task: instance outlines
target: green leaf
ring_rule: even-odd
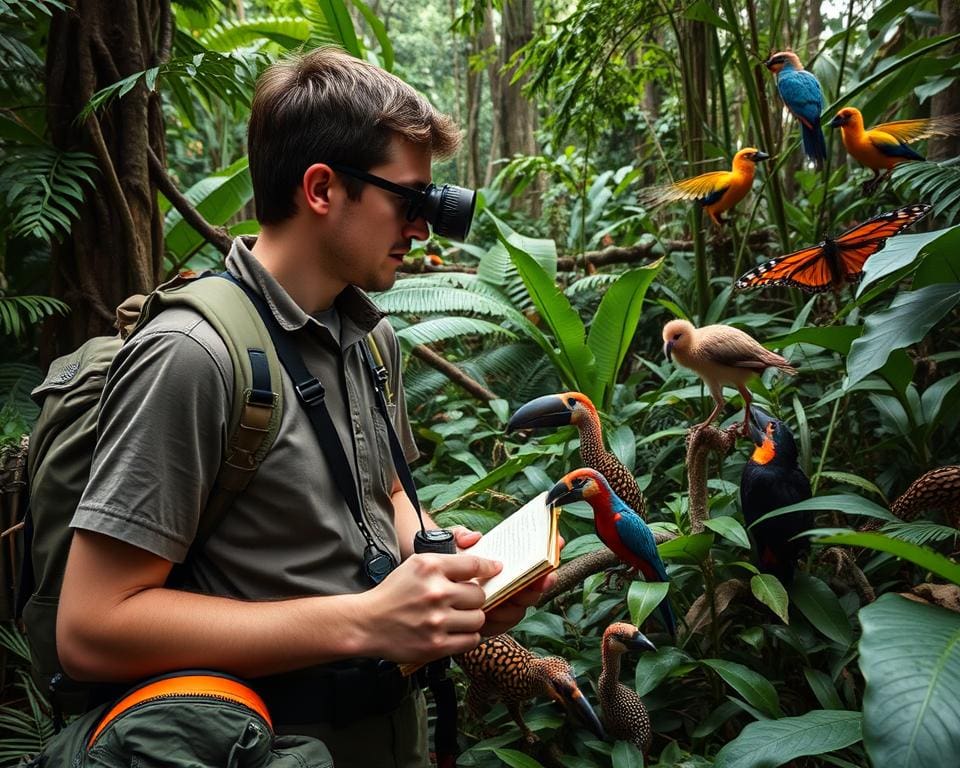
[[[723,680],[742,696],[749,704],[770,717],[778,718],[782,715],[776,690],[773,686],[765,677],[745,666],[731,661],[719,659],[703,659],[701,663],[717,672]]]
[[[644,768],[645,763],[643,755],[637,747],[626,741],[620,740],[614,746],[611,754],[612,762],[612,768]]]
[[[542,764],[533,758],[519,751],[510,749],[494,749],[493,752],[502,762],[511,768],[543,768]]]
[[[397,331],[397,335],[407,350],[420,344],[430,344],[449,339],[465,336],[502,335],[512,339],[516,338],[515,334],[500,325],[476,318],[460,317],[445,317],[425,320]]]
[[[749,550],[751,547],[746,531],[741,523],[736,519],[730,516],[720,516],[705,520],[704,525],[709,529],[714,531],[738,546]]]
[[[821,510],[842,512],[849,515],[873,517],[886,521],[893,522],[899,520],[888,510],[873,502],[853,494],[832,495],[816,496],[798,503],[777,509],[764,515],[748,527],[752,527],[762,521],[793,512],[810,510],[817,511]]]
[[[618,373],[636,332],[645,295],[649,286],[661,269],[663,262],[662,258],[649,265],[624,272],[605,293],[594,316],[586,343],[596,361],[596,382],[598,398],[594,401],[601,410],[608,408]]]
[[[778,348],[797,343],[805,343],[810,344],[839,353],[846,354],[849,350],[854,340],[861,335],[863,329],[858,326],[826,326],[801,328],[790,333],[768,339],[767,345]]]
[[[703,561],[708,554],[714,538],[712,533],[702,533],[693,535],[681,536],[664,542],[658,545],[658,551],[662,559],[696,565]]]
[[[314,3],[320,7],[330,27],[332,32],[345,50],[357,58],[363,58],[363,52],[359,41],[348,9],[342,0],[314,0]]]
[[[889,308],[866,317],[864,333],[852,344],[847,361],[847,378],[845,389],[849,388],[883,366],[892,352],[920,341],[940,319],[950,311],[960,300],[960,282],[927,286],[918,290],[899,293],[893,300]]]
[[[632,623],[637,627],[641,626],[643,621],[656,609],[667,595],[669,588],[669,583],[663,582],[655,582],[633,581],[628,589],[627,603]]]
[[[862,715],[858,712],[826,710],[812,710],[801,716],[754,722],[746,726],[739,736],[724,746],[717,755],[712,768],[775,768],[803,756],[819,755],[847,747],[861,740]]]
[[[853,641],[853,634],[850,622],[837,597],[821,579],[802,573],[797,573],[789,592],[790,598],[793,603],[814,627],[827,637],[845,647],[849,647]]]
[[[844,708],[832,679],[823,671],[810,668],[805,668],[804,673],[809,685],[817,698],[819,703],[824,709],[837,710],[843,710]]]
[[[873,765],[918,768],[953,765],[960,754],[960,615],[936,606],[918,603],[887,593],[859,612],[863,631],[860,643],[860,664],[866,683],[863,705],[864,715],[864,742]]]
[[[864,276],[857,290],[858,297],[864,294],[867,286],[912,264],[920,254],[927,250],[927,246],[932,244],[952,230],[947,228],[931,232],[902,235],[889,239],[883,249],[869,258],[864,265]]]
[[[810,533],[820,543],[860,547],[865,547],[895,555],[960,586],[960,566],[942,555],[926,547],[893,538],[877,532],[855,532],[842,529],[817,529]]]
[[[683,17],[687,19],[705,22],[715,27],[728,31],[732,31],[730,25],[704,0],[697,0],[683,13]]]
[[[654,652],[642,654],[637,660],[635,670],[635,689],[641,697],[653,690],[669,675],[675,670],[683,665],[691,663],[692,659],[687,653],[673,646],[666,646]]]
[[[751,589],[755,597],[774,612],[785,624],[789,624],[789,616],[788,612],[789,600],[785,589],[777,577],[771,574],[759,574],[751,577]]]
[[[561,551],[561,559],[564,561],[605,548],[606,545],[595,534],[591,533],[578,536],[572,541],[567,543]]]
[[[854,474],[845,472],[824,470],[819,473],[815,477],[832,480],[839,483],[843,483],[855,486],[876,494],[882,499],[886,497],[876,484],[864,478]]]

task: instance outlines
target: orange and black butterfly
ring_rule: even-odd
[[[856,283],[861,279],[866,260],[882,248],[887,238],[896,235],[925,216],[932,208],[927,204],[915,204],[876,216],[846,231],[835,238],[825,238],[823,242],[785,255],[776,257],[755,267],[740,277],[734,285],[738,290],[770,285],[795,287],[811,293],[822,292],[832,288],[838,291],[845,283]]]

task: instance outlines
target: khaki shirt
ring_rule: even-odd
[[[175,562],[184,561],[221,462],[228,435],[234,372],[224,343],[210,325],[190,309],[174,308],[164,311],[124,345],[113,363],[101,402],[97,444],[89,483],[70,525],[111,536]],[[362,573],[362,556],[366,543],[339,492],[309,419],[284,371],[284,409],[277,439],[244,493],[237,500],[187,570],[185,588],[247,600],[358,592],[370,587]],[[404,406],[398,341],[383,315],[361,290],[349,286],[335,299],[341,326],[338,340],[326,325],[302,311],[248,250],[253,241],[237,239],[227,260],[228,269],[264,296],[283,329],[292,334],[308,369],[326,388],[326,403],[359,486],[364,519],[375,541],[399,558],[390,492],[396,476],[386,430],[359,343],[373,328],[390,377],[394,403],[388,409],[409,461],[418,456]]]

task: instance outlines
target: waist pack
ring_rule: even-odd
[[[132,689],[114,703],[100,707],[73,721],[50,741],[40,754],[24,760],[20,768],[127,768],[139,765],[154,765],[161,754],[163,765],[173,768],[195,768],[199,766],[222,766],[226,768],[327,768],[333,765],[330,753],[321,741],[307,736],[275,736],[270,714],[261,698],[245,684],[235,678],[211,672],[198,672],[156,678]]]

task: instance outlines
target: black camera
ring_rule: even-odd
[[[467,188],[446,184],[441,187],[431,184],[423,191],[423,200],[420,213],[430,225],[435,234],[455,240],[462,241],[466,239],[471,225],[476,202],[476,192]]]

